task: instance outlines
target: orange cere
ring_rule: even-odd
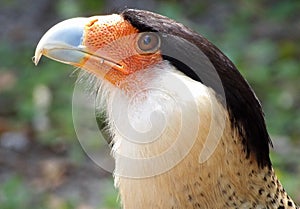
[[[79,66],[107,80],[116,85],[128,75],[140,70],[144,69],[162,60],[160,50],[152,54],[139,54],[136,48],[136,44],[139,31],[128,22],[118,15],[110,15],[103,19],[95,17],[92,17],[91,20],[85,27],[84,35],[82,44],[91,55],[86,56],[84,62]],[[95,57],[100,57],[105,59],[103,60],[95,59]]]

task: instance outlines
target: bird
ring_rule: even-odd
[[[270,209],[294,209],[299,207],[286,192],[275,173],[269,155],[272,144],[265,122],[264,115],[261,105],[253,90],[229,58],[203,36],[180,23],[165,16],[148,11],[128,8],[115,14],[73,18],[60,22],[48,30],[39,41],[35,50],[34,63],[38,64],[42,56],[82,69],[96,80],[93,88],[97,93],[99,110],[103,115],[106,130],[110,137],[111,153],[115,161],[114,181],[119,193],[121,206],[125,209],[155,208],[160,209],[217,209],[221,208]]]

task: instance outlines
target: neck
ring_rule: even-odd
[[[116,161],[115,184],[119,189],[121,201],[124,209],[157,208],[161,209],[170,208],[175,209],[218,208],[296,208],[295,204],[286,193],[276,176],[272,168],[266,167],[262,168],[258,166],[254,155],[247,156],[238,131],[232,128],[227,112],[217,100],[213,92],[200,84],[191,82],[187,84],[188,88],[196,90],[197,94],[191,93],[195,100],[187,99],[178,103],[183,103],[184,108],[174,109],[166,113],[164,120],[166,124],[162,131],[160,121],[161,117],[154,115],[152,123],[154,131],[145,135],[140,135],[127,130],[126,134],[120,134],[118,129],[111,127],[114,137],[113,155]],[[130,115],[130,111],[128,116],[134,124],[139,124],[142,129],[148,126],[139,120],[145,120],[145,118],[135,118],[141,114]],[[146,109],[153,106],[152,102],[146,99],[143,105],[139,104],[138,107]],[[167,100],[159,102],[167,107],[161,111],[169,110],[173,103]],[[195,110],[199,116],[200,121],[191,121],[196,115]],[[189,140],[194,137],[191,133],[199,130],[194,140]],[[132,112],[136,113],[144,110],[138,109]],[[120,109],[125,109],[118,103]],[[134,143],[141,139],[141,143]],[[120,117],[127,118],[126,114]],[[135,139],[129,142],[128,138]],[[158,132],[160,137],[155,137]],[[184,134],[181,130],[187,130]],[[194,101],[196,106],[191,105]],[[196,129],[193,124],[197,124]]]
[[[238,140],[238,136],[233,137],[229,134],[230,129],[228,126],[225,131],[225,135],[221,140],[212,156],[205,163],[198,163],[199,159],[199,150],[203,147],[197,141],[191,151],[180,163],[170,170],[162,174],[145,178],[137,179],[115,175],[116,185],[119,189],[122,204],[124,209],[156,208],[164,209],[169,208],[179,209],[186,208],[205,208],[209,209],[213,208],[217,209],[226,208],[255,208],[259,209],[266,208],[296,208],[294,203],[287,194],[277,178],[273,170],[267,167],[263,168],[259,168],[255,161],[255,157],[245,158],[246,154],[242,150],[242,145],[237,145],[233,142]],[[117,164],[116,170],[122,169],[124,163]],[[240,155],[240,158],[235,157]]]

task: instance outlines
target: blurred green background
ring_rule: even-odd
[[[174,0],[161,1],[155,0],[106,0],[102,1],[90,0],[0,0],[0,7],[0,204],[0,209],[39,209],[66,209],[70,208],[85,209],[117,208],[117,196],[113,186],[111,175],[95,165],[83,152],[76,137],[72,121],[71,107],[72,93],[77,74],[72,67],[48,60],[43,58],[38,68],[32,62],[35,47],[44,32],[56,23],[67,18],[111,13],[126,7],[145,9],[166,15],[191,27],[216,44],[237,66],[253,87],[263,105],[269,130],[274,146],[271,157],[278,176],[296,202],[300,203],[300,43],[300,0],[283,1],[279,0],[227,1],[223,0],[201,1],[184,0],[179,2]]]

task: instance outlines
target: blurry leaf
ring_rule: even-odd
[[[284,60],[278,63],[277,66],[277,73],[275,76],[279,78],[277,79],[297,79],[297,83],[299,81],[300,71],[300,66],[298,62],[294,59],[287,59],[289,60]]]
[[[286,59],[291,59],[296,56],[297,56],[297,52],[300,52],[299,47],[300,45],[298,44],[293,43],[295,42],[289,41],[284,41],[279,44],[279,55],[281,59],[288,58]]]
[[[23,183],[20,177],[16,176],[13,176],[6,181],[2,183],[0,193],[0,201],[1,209],[15,209],[22,208],[24,209],[29,208],[30,192]]]
[[[56,5],[57,10],[61,17],[64,19],[75,17],[79,15],[80,14],[80,10],[78,2],[75,0],[60,0]]]
[[[245,52],[246,54],[246,60],[247,64],[257,66],[267,65],[268,64],[275,59],[278,55],[276,47],[274,43],[269,40],[265,39],[259,39],[261,40],[251,42],[248,47],[247,47]]]
[[[161,2],[159,10],[160,13],[171,18],[176,20],[183,19],[181,15],[182,13],[182,6],[181,8],[180,4],[172,2]]]
[[[100,13],[100,11],[102,11],[105,5],[105,1],[101,0],[80,0],[79,2],[80,10],[85,12],[86,14],[86,12],[90,13],[94,13],[95,15]]]
[[[46,203],[47,207],[47,209],[74,209],[75,207],[71,202],[60,197],[61,196],[50,195],[47,199]]]
[[[272,74],[268,71],[271,70],[266,67],[264,67],[256,66],[258,67],[250,66],[245,71],[247,79],[252,82],[253,82],[253,85],[264,85],[270,78],[270,74]]]
[[[113,182],[110,182],[107,186],[106,192],[104,198],[104,202],[103,204],[105,208],[110,209],[115,209],[120,208],[120,206],[118,200],[118,193],[116,189],[114,189]]]
[[[298,13],[299,14],[300,5],[299,1],[295,0],[293,1],[279,1],[273,4],[267,11],[267,15],[276,21],[282,21]]]

